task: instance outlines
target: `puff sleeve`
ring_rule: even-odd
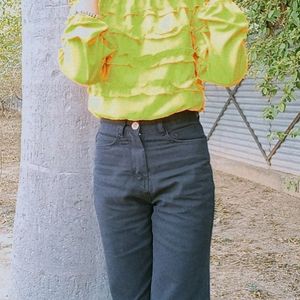
[[[58,60],[59,68],[66,77],[78,84],[87,86],[99,82],[104,74],[101,74],[106,71],[103,67],[105,60],[114,51],[107,42],[104,37],[108,29],[108,25],[98,17],[92,16],[82,13],[74,14],[70,12],[65,23],[65,28],[61,37],[62,46],[58,51]]]
[[[198,55],[198,61],[197,65],[198,76],[202,81],[206,81],[218,85],[228,87],[238,83],[244,78],[248,70],[248,57],[247,53],[246,40],[249,24],[245,14],[232,0],[208,0],[200,9],[196,10],[194,18],[196,30],[194,35],[196,51]]]

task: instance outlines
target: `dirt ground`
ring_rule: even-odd
[[[216,187],[216,208],[211,257],[211,282],[212,300],[224,299],[229,300],[265,299],[288,300],[300,299],[300,199],[293,197],[256,183],[214,170],[214,175]],[[7,299],[7,291],[9,284],[12,232],[19,172],[21,119],[19,115],[0,117],[0,147],[1,152],[0,171],[0,300]]]

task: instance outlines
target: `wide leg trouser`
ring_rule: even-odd
[[[184,111],[165,118],[149,121],[134,121],[101,119],[96,137],[94,169],[94,200],[105,258],[110,289],[113,300],[210,300],[210,252],[215,204],[215,188],[206,136],[197,113],[190,111]]]

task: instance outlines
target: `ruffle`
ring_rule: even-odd
[[[204,111],[205,107],[205,95],[204,91],[191,92],[186,90],[182,90],[178,93],[167,93],[156,96],[148,96],[145,94],[141,94],[128,98],[123,98],[115,97],[111,98],[100,95],[89,95],[88,104],[88,110],[97,118],[121,119],[138,120],[150,120],[165,117],[173,113],[189,109],[195,111]]]
[[[92,85],[88,87],[88,94],[93,97],[103,97],[107,99],[132,99],[139,98],[143,96],[148,97],[159,97],[169,95],[179,94],[183,92],[199,94],[204,93],[205,89],[203,85],[197,85],[194,79],[189,79],[186,83],[186,87],[184,88],[178,87],[173,83],[169,85],[153,87],[145,87],[140,89],[137,87],[126,93],[124,92],[119,92],[115,90],[113,91],[107,89],[102,85]]]
[[[100,91],[107,96],[113,95],[118,96],[125,95],[127,97],[143,92],[147,89],[146,93],[151,94],[151,93],[158,94],[166,92],[165,90],[190,88],[195,91],[198,90],[201,82],[197,75],[197,68],[200,68],[206,52],[202,50],[208,47],[206,46],[198,49],[196,42],[193,46],[192,41],[195,35],[193,32],[198,30],[198,23],[193,24],[193,19],[198,9],[204,6],[206,1],[168,0],[163,1],[151,0],[142,1],[134,0],[120,3],[113,0],[109,3],[102,0],[100,12],[102,20],[109,25],[109,29],[106,38],[111,45],[117,49],[116,55],[112,58],[110,65],[105,66],[110,70],[107,78],[110,83],[108,84],[113,91]],[[164,64],[180,65],[179,70],[184,64],[188,70],[187,79],[183,79],[181,74],[175,75],[183,81],[179,82],[173,78],[171,72],[165,70]],[[148,73],[144,80],[154,82],[153,84],[141,85],[136,75],[129,75],[134,73],[143,74],[143,72]],[[118,74],[128,74],[123,80]],[[155,84],[156,81],[161,81],[161,87]],[[160,77],[161,74],[171,74],[167,75]],[[105,82],[102,88],[106,89]],[[167,69],[172,69],[168,65]],[[160,69],[155,70],[156,66]],[[164,88],[165,84],[169,87]],[[165,80],[164,77],[170,77]]]
[[[168,1],[164,4],[160,1],[145,1],[142,6],[140,1],[131,1],[128,5],[117,3],[110,3],[107,8],[114,8],[113,12],[106,10],[105,3],[102,0],[101,19],[108,24],[109,29],[106,35],[106,39],[117,51],[110,61],[104,66],[109,71],[106,80],[88,88],[91,95],[102,95],[108,98],[117,97],[121,98],[132,97],[143,94],[148,96],[178,93],[184,89],[196,93],[203,90],[202,82],[195,75],[195,67],[200,62],[195,60],[195,49],[192,43],[192,29],[189,13],[195,14],[197,8],[204,4],[194,3]],[[127,7],[131,11],[126,11]]]
[[[151,92],[158,93],[164,92],[165,87],[172,88],[189,88],[193,80],[195,64],[191,49],[187,49],[186,51],[182,51],[181,54],[174,52],[173,56],[169,50],[169,54],[162,52],[156,55],[152,55],[134,56],[130,54],[124,55],[116,55],[107,66],[110,71],[106,81],[102,82],[103,90],[101,91],[107,95],[114,93],[117,95],[126,94],[127,96],[132,95],[135,93],[140,93],[145,89],[149,90],[149,95]]]
[[[164,8],[164,13],[158,13],[153,10],[149,11],[143,10],[137,14],[133,13],[127,14],[120,9],[120,12],[118,7],[115,11],[106,12],[101,11],[101,18],[110,28],[110,32],[113,34],[122,34],[126,33],[128,37],[136,40],[153,39],[159,39],[171,37],[179,34],[183,31],[189,31],[190,22],[192,15],[194,15],[199,5],[191,6],[187,5],[185,6],[176,6],[175,8],[171,7],[170,9]]]
[[[115,56],[110,65],[122,65],[138,69],[148,69],[157,67],[166,64],[185,62],[193,62],[192,54],[193,56],[193,48],[186,48],[184,49],[170,49],[163,52],[159,52],[156,54],[152,54],[140,56],[134,56],[130,53],[126,53],[122,55]]]
[[[99,18],[95,18],[85,14],[78,13],[78,14],[69,15],[65,23],[66,26],[64,30],[63,35],[64,39],[69,40],[76,38],[80,38],[84,43],[88,43],[91,40],[99,36],[99,34],[106,32],[108,30],[109,26]]]
[[[181,49],[184,52],[189,50],[192,55],[193,49],[192,51],[191,37],[192,39],[190,32],[182,32],[182,34],[178,34],[171,37],[158,39],[143,39],[139,40],[133,39],[126,34],[118,33],[114,33],[108,32],[105,37],[107,41],[111,46],[112,48],[117,49],[118,56],[127,55],[131,57],[155,56],[157,57],[164,56],[173,51],[177,51]]]
[[[99,5],[101,14],[102,16],[115,15],[121,16],[126,19],[129,16],[140,16],[144,17],[148,15],[163,16],[172,13],[177,14],[180,10],[184,9],[190,11],[192,7],[203,6],[207,0],[146,0],[142,1],[138,0],[118,1],[120,0],[103,1],[99,0],[100,1]]]
[[[196,92],[203,88],[198,85],[194,77],[194,66],[193,57],[185,61],[181,58],[180,60],[166,63],[157,66],[153,68],[136,69],[125,65],[114,65],[110,71],[110,76],[108,81],[93,85],[88,88],[89,94],[96,95],[102,95],[106,97],[132,97],[143,93],[147,95],[159,95],[161,94],[178,92],[183,89]]]

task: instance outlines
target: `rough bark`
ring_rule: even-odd
[[[95,131],[99,123],[87,110],[87,94],[85,88],[78,86],[66,78],[59,70],[57,62],[57,53],[60,42],[60,37],[69,8],[66,2],[61,6],[59,1],[43,1],[23,0],[22,5],[23,48],[22,61],[22,88],[23,92],[21,150],[21,159],[14,230],[12,268],[13,286],[10,299],[25,300],[61,300],[81,299],[88,300],[103,300],[110,299],[106,270],[98,224],[93,204],[92,177]]]

